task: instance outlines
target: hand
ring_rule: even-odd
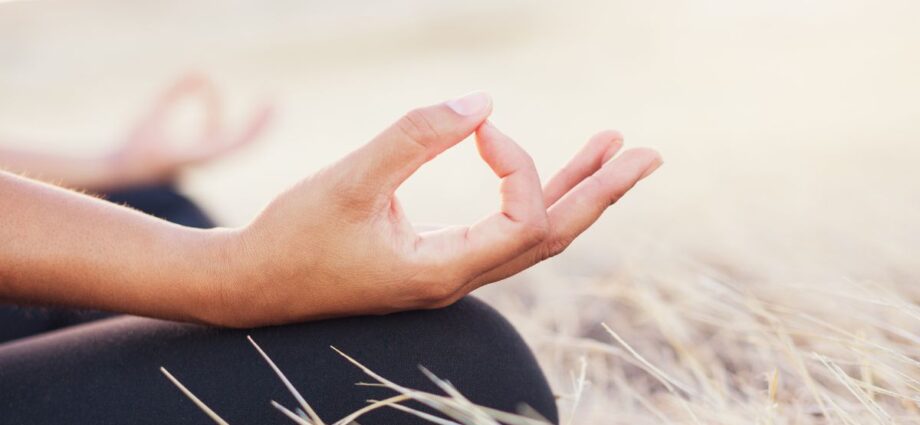
[[[225,233],[233,278],[220,280],[219,291],[227,313],[211,321],[228,326],[255,326],[355,314],[379,314],[409,309],[434,308],[448,305],[478,287],[511,276],[563,250],[609,206],[662,163],[657,152],[647,149],[631,149],[613,158],[623,142],[617,132],[599,132],[543,189],[530,155],[486,120],[492,109],[490,97],[480,92],[445,103],[413,110],[357,151],[306,179],[274,200],[248,227]],[[480,155],[500,179],[501,209],[471,226],[455,226],[417,234],[393,193],[420,166],[475,132]]]
[[[183,168],[213,160],[253,142],[265,131],[274,113],[271,105],[264,105],[256,109],[242,129],[233,133],[225,128],[222,121],[222,104],[217,90],[209,80],[200,75],[188,75],[178,80],[160,95],[150,110],[130,130],[125,143],[103,159],[111,176],[111,180],[121,186],[149,184],[173,180]],[[176,108],[183,100],[197,98],[202,104],[204,116],[201,123],[200,136],[192,143],[171,141],[166,130]]]

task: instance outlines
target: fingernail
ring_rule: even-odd
[[[663,164],[663,160],[659,158],[659,159],[656,160],[654,164],[648,167],[641,175],[639,179],[643,179],[647,177],[655,171]]]
[[[445,102],[447,106],[459,115],[468,116],[479,114],[486,110],[491,104],[491,97],[486,93],[481,91],[477,91]]]

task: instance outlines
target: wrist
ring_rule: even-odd
[[[173,286],[179,290],[176,296],[178,314],[186,320],[216,326],[230,326],[227,322],[235,307],[235,300],[228,297],[227,289],[236,279],[237,274],[234,267],[235,256],[233,252],[235,230],[222,228],[204,229],[181,228],[182,234],[177,242],[182,248],[182,256],[185,264],[180,269],[182,275],[177,277],[180,284]]]
[[[246,242],[245,229],[214,228],[205,230],[190,229],[197,234],[197,241],[190,245],[193,252],[189,254],[200,267],[198,277],[190,283],[185,310],[193,321],[216,326],[240,328],[252,326],[255,322],[252,317],[252,313],[260,303],[252,289],[257,275],[253,272],[255,260]]]

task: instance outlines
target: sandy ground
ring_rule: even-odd
[[[657,147],[666,165],[619,204],[565,254],[484,293],[511,316],[537,348],[558,389],[569,388],[570,357],[541,346],[546,331],[597,338],[585,316],[558,294],[578,294],[588,283],[638,270],[664,272],[700,263],[710,264],[750,285],[783,282],[806,284],[864,281],[909,282],[919,275],[920,221],[918,100],[920,96],[920,3],[911,1],[827,0],[757,2],[752,0],[648,1],[471,1],[461,2],[405,0],[362,1],[236,1],[221,3],[166,1],[147,4],[80,0],[67,2],[13,2],[0,5],[0,132],[11,144],[86,153],[110,147],[146,100],[172,77],[188,69],[207,71],[226,89],[233,113],[240,117],[252,103],[269,96],[277,101],[283,114],[264,142],[231,158],[186,175],[183,186],[227,225],[245,224],[275,193],[366,141],[405,110],[476,89],[489,90],[495,100],[494,122],[530,150],[543,176],[548,176],[595,131],[612,127],[624,132],[628,145]],[[400,193],[410,217],[422,222],[469,222],[497,207],[497,182],[477,157],[472,143],[465,143],[424,168]],[[920,291],[907,284],[899,286],[903,300],[915,307]],[[600,417],[597,408],[584,413],[587,422]]]

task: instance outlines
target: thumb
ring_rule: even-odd
[[[411,110],[368,143],[345,158],[339,165],[347,169],[347,178],[362,187],[371,188],[390,194],[422,165],[447,149],[455,145],[469,136],[482,124],[492,111],[492,101],[490,96],[483,92],[475,92],[438,104]]]

